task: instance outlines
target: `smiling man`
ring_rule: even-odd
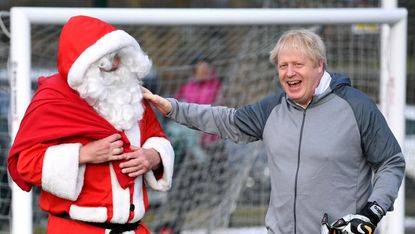
[[[302,107],[305,108],[309,105],[324,73],[324,69],[326,62],[324,45],[321,40],[313,40],[312,34],[307,38],[304,34],[304,38],[296,36],[298,34],[292,33],[286,35],[286,39],[281,41],[274,49],[271,54],[270,59],[272,63],[275,63],[279,76],[280,83],[289,98]]]
[[[405,161],[400,147],[375,103],[365,94],[351,87],[351,81],[347,76],[326,72],[327,61],[324,43],[319,36],[310,31],[301,29],[288,31],[282,35],[270,55],[270,61],[276,66],[283,91],[267,97],[256,103],[237,108],[216,107],[179,102],[174,99],[167,99],[146,91],[143,97],[149,100],[166,116],[182,124],[240,143],[262,140],[267,152],[272,189],[265,224],[269,233],[286,234],[298,234],[321,233],[321,220],[324,214],[327,233],[372,233],[381,219],[387,211],[391,211],[404,175]]]

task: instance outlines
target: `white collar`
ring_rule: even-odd
[[[324,73],[320,81],[318,86],[315,90],[314,96],[318,95],[322,94],[329,86],[332,78],[328,72],[324,71]]]

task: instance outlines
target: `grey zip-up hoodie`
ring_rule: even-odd
[[[182,103],[174,99],[169,99],[173,108],[167,117],[193,128],[219,135],[223,138],[242,143],[262,140],[266,148],[271,181],[271,195],[265,223],[269,233],[286,234],[311,234],[320,232],[320,223],[324,213],[328,214],[330,223],[345,215],[358,213],[368,201],[375,201],[385,210],[391,211],[403,178],[405,169],[405,161],[400,147],[375,103],[366,95],[350,86],[349,77],[332,73],[330,84],[321,94],[315,95],[308,107],[304,109],[288,99],[284,92],[266,97],[259,102],[236,109],[223,107]]]

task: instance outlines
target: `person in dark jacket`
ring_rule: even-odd
[[[405,168],[405,160],[398,143],[377,106],[367,95],[351,87],[350,79],[346,76],[326,71],[326,58],[325,45],[319,36],[307,29],[289,30],[283,34],[271,52],[270,59],[276,67],[283,92],[266,97],[258,102],[235,109],[224,107],[181,103],[174,99],[167,99],[146,91],[144,97],[154,104],[162,114],[182,124],[240,143],[262,140],[267,151],[272,189],[265,224],[269,233],[286,234],[290,233],[299,234],[321,233],[321,220],[324,213],[328,233],[373,233],[377,225],[387,211],[391,211],[403,179]]]

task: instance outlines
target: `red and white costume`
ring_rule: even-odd
[[[142,119],[137,121],[137,125],[125,131],[119,131],[101,116],[70,87],[81,80],[89,66],[103,56],[128,46],[140,49],[136,40],[126,33],[106,23],[92,17],[79,16],[71,18],[63,28],[60,39],[58,57],[58,74],[39,79],[39,88],[35,94],[22,121],[8,158],[8,169],[13,180],[25,191],[29,191],[32,185],[41,186],[40,207],[49,213],[48,233],[109,233],[109,231],[83,222],[124,224],[137,222],[142,219],[148,206],[146,184],[154,189],[164,191],[170,188],[173,171],[174,152],[149,104],[143,100],[142,104],[145,111]],[[121,133],[123,142],[124,152],[129,152],[132,146],[155,149],[160,154],[163,166],[157,172],[149,171],[145,175],[132,178],[120,172],[119,162],[96,164],[79,164],[79,150],[82,145],[108,136],[115,133]],[[124,233],[150,233],[142,223],[137,230]],[[62,214],[68,214],[70,219],[55,217]]]

